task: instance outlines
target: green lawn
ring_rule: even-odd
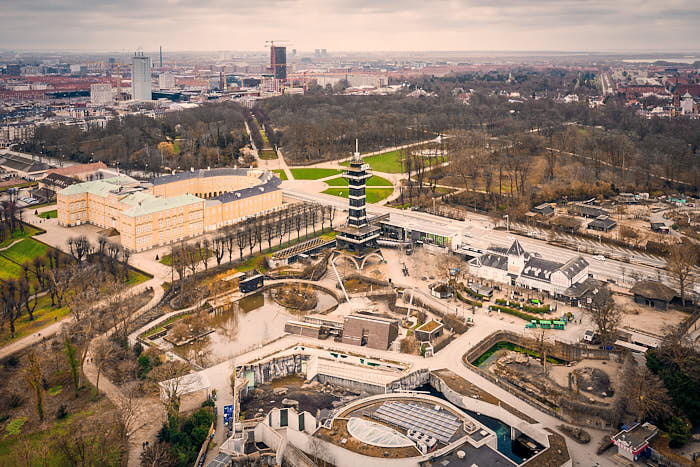
[[[48,210],[50,211],[46,211],[39,214],[39,217],[46,219],[57,218],[57,210]]]
[[[0,255],[0,280],[4,280],[15,279],[19,277],[23,273],[22,267],[14,263],[8,259]]]
[[[263,140],[265,146],[269,146],[270,144],[269,140],[264,129],[260,128],[259,130]]]
[[[317,168],[292,168],[291,171],[295,179],[302,180],[315,180],[335,175],[339,175],[343,172],[337,169]]]
[[[27,262],[31,262],[36,256],[45,256],[49,247],[45,244],[37,241],[31,238],[25,238],[0,254],[20,264]]]
[[[161,258],[159,262],[167,266],[171,266],[172,264],[172,259],[171,255],[167,254],[162,257]],[[211,258],[213,255],[213,251],[209,250],[207,253],[207,258]]]
[[[379,172],[392,173],[400,173],[403,171],[401,162],[402,158],[402,154],[400,150],[396,150],[362,158],[368,164],[369,164],[372,169]],[[349,166],[350,161],[347,161],[340,164],[344,166]]]
[[[392,183],[388,180],[382,177],[376,176],[372,176],[367,182],[367,186],[392,186]],[[348,186],[348,181],[341,177],[339,177],[324,181],[330,186]]]
[[[31,237],[41,231],[25,223],[23,232],[19,229],[15,230],[11,236],[0,242],[0,249],[10,244],[18,239]]]
[[[375,203],[384,199],[391,195],[393,191],[393,188],[368,188],[366,191],[366,199],[367,203]],[[348,197],[348,188],[339,187],[341,188],[334,187],[323,191],[323,193],[341,197],[346,198]]]
[[[260,151],[260,158],[263,160],[274,160],[278,158],[274,150],[270,149],[264,149]]]
[[[282,169],[276,169],[272,171],[277,174],[282,181],[284,181],[288,180],[288,178],[285,171]]]
[[[67,306],[60,308],[52,308],[50,297],[46,295],[39,298],[39,302],[33,314],[35,319],[30,321],[26,312],[19,318],[15,322],[15,335],[14,339],[10,339],[9,324],[0,328],[0,346],[3,346],[24,336],[29,335],[40,330],[44,327],[57,321],[62,319],[69,314],[69,310]]]
[[[378,172],[391,173],[403,173],[402,162],[402,151],[396,150],[365,157],[363,158],[366,163],[370,165],[371,169]],[[442,156],[439,162],[443,162],[447,160],[446,156]],[[347,161],[340,164],[344,166],[349,166],[350,161]],[[412,150],[416,149],[415,147],[410,149]]]
[[[129,280],[127,281],[127,285],[132,286],[142,283],[151,279],[151,277],[139,271],[130,268],[129,273]]]

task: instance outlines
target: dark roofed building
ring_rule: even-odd
[[[609,212],[597,207],[584,204],[574,204],[568,208],[568,214],[576,215],[588,218],[597,218],[601,216],[610,216]]]
[[[552,273],[558,270],[562,267],[561,263],[556,262],[534,257],[533,256],[525,265],[525,267],[522,272],[522,275],[542,280],[550,281]]]
[[[355,313],[345,317],[343,331],[342,342],[346,344],[350,344],[382,350],[387,350],[392,343],[398,336],[398,320],[370,314],[362,313]]]
[[[605,216],[600,216],[589,223],[586,227],[590,230],[595,230],[604,232],[608,232],[613,229],[617,226],[617,222],[609,217]]]
[[[532,210],[532,212],[540,216],[547,218],[554,216],[555,211],[554,207],[549,203],[545,203],[534,207]]]
[[[645,280],[636,283],[629,291],[634,295],[634,301],[639,304],[649,306],[656,309],[662,310],[666,310],[669,302],[671,302],[676,295],[675,291],[669,287],[657,281]]]
[[[38,182],[40,187],[48,188],[54,191],[58,191],[62,189],[77,183],[76,179],[57,173],[51,172]]]
[[[508,270],[508,260],[507,256],[502,255],[494,253],[487,253],[478,258],[481,265],[497,269]]]
[[[654,222],[652,223],[651,224],[651,230],[656,233],[668,234],[670,233],[670,229],[665,223],[661,222]]]
[[[552,225],[564,231],[572,233],[576,232],[580,228],[581,224],[580,220],[574,217],[568,216],[558,216],[551,221]]]

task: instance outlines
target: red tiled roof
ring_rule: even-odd
[[[107,168],[106,164],[102,162],[93,162],[95,163],[83,164],[79,164],[51,170],[47,173],[54,173],[66,176],[72,176],[83,173],[89,172],[93,172],[98,170]]]

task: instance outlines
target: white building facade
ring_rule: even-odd
[[[151,67],[151,59],[143,54],[143,52],[137,52],[132,58],[132,99],[138,101],[148,101],[152,100]]]

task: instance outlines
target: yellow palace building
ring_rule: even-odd
[[[139,251],[193,237],[236,223],[248,217],[272,211],[282,206],[282,191],[279,187],[281,181],[274,173],[257,169],[222,168],[195,170],[157,177],[148,182],[140,182],[130,177],[122,176],[80,183],[67,187],[57,193],[58,223],[64,226],[73,226],[86,223],[119,231],[122,246],[133,251]]]

